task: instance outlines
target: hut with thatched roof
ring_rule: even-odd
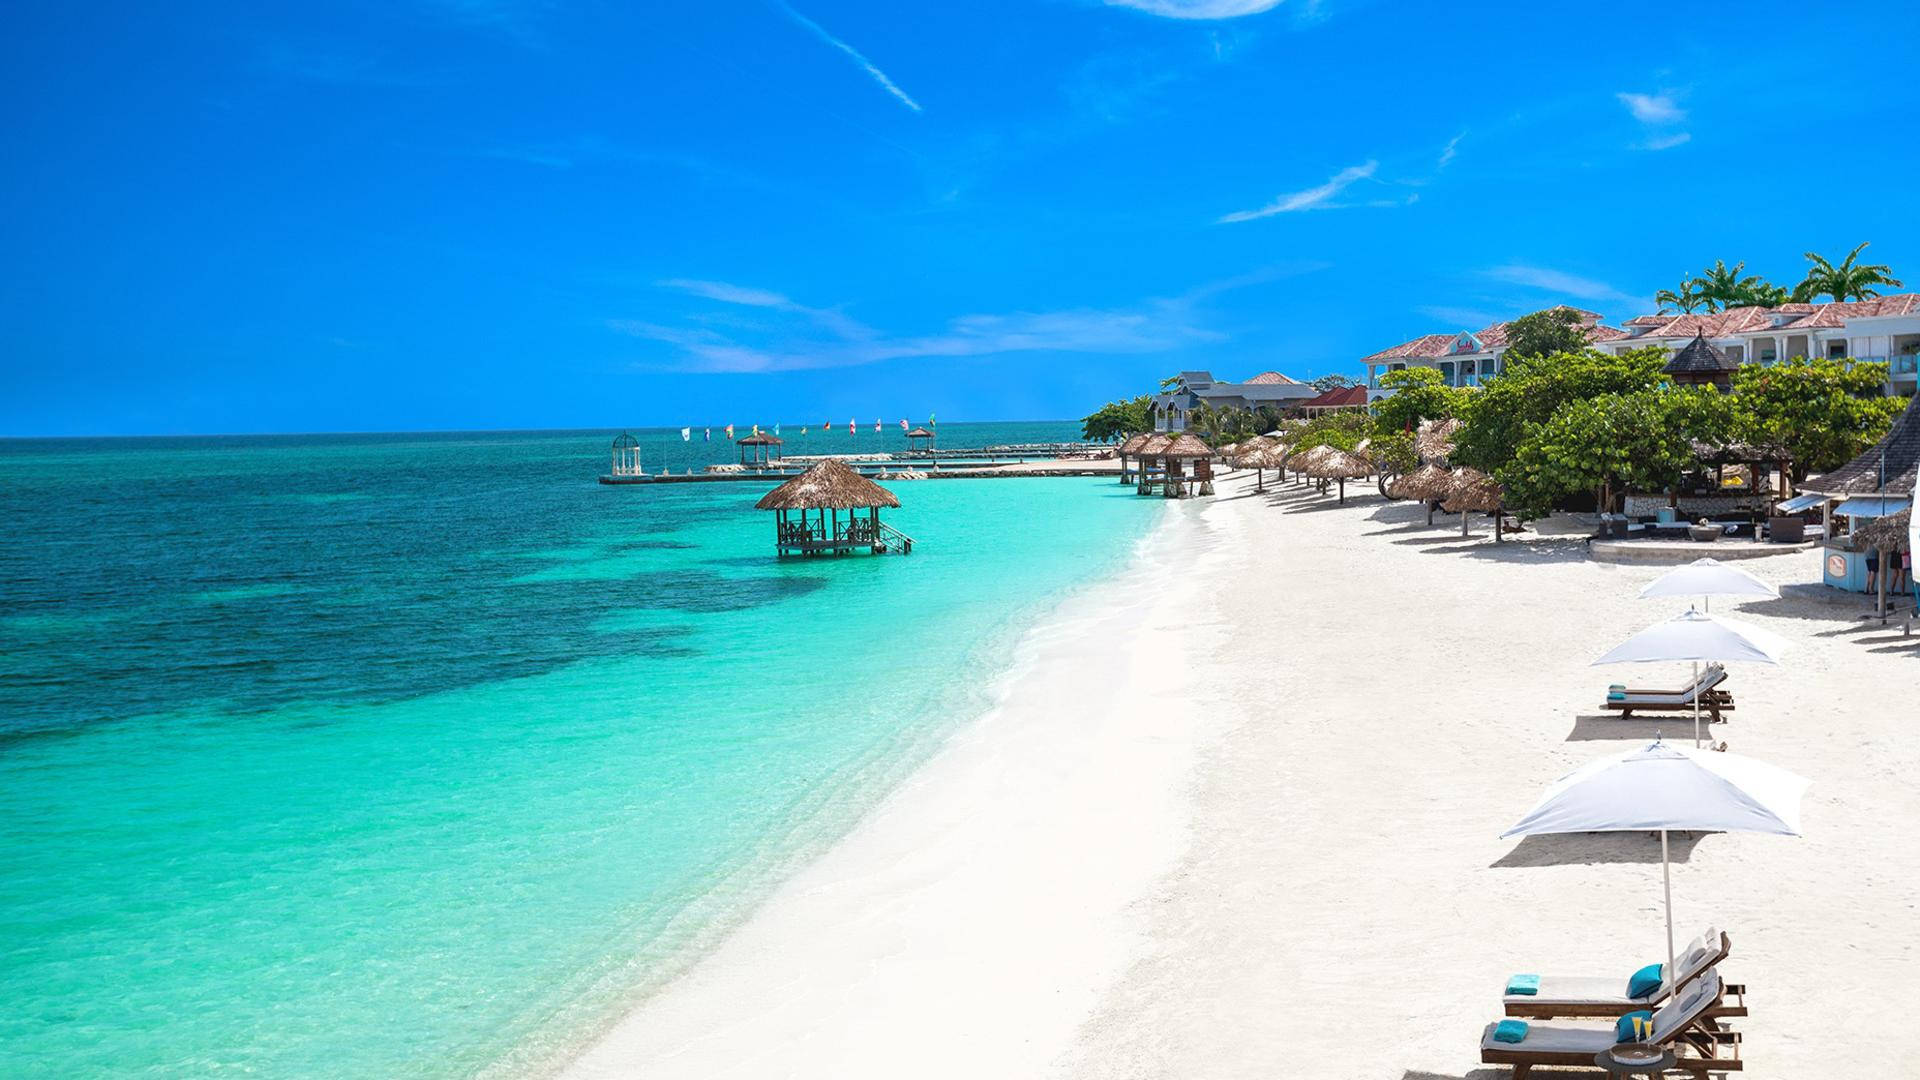
[[[751,465],[758,467],[764,467],[770,464],[780,456],[783,439],[770,434],[757,431],[735,441],[739,454],[739,463],[744,466]]]
[[[1870,494],[1885,494],[1912,498],[1916,488],[1916,478],[1920,473],[1920,395],[1916,395],[1879,442],[1846,464],[1819,476],[1809,478],[1798,486],[1801,491],[1837,497]]]
[[[936,449],[937,437],[934,431],[925,427],[915,427],[904,435],[907,440],[909,453],[918,454],[924,453],[929,454]]]
[[[1703,333],[1699,333],[1693,340],[1677,352],[1665,365],[1664,370],[1677,385],[1688,386],[1710,385],[1722,391],[1730,391],[1732,375],[1741,362],[1731,358],[1723,351],[1706,340]]]
[[[1495,518],[1494,540],[1499,543],[1502,539],[1500,513],[1502,491],[1498,483],[1491,477],[1475,469],[1463,467],[1453,470],[1451,485],[1442,505],[1444,511],[1461,514],[1461,536],[1469,536],[1468,514],[1472,512],[1492,512]]]
[[[755,508],[776,511],[776,547],[779,555],[809,555],[830,552],[837,554],[865,549],[879,555],[894,550],[910,554],[913,539],[881,521],[880,510],[902,505],[894,494],[860,474],[844,462],[831,458],[820,461],[760,498]]]
[[[1163,494],[1169,498],[1189,497],[1194,494],[1213,495],[1211,460],[1215,451],[1196,436],[1183,432],[1166,435],[1143,448],[1140,453],[1144,461],[1149,463],[1156,459],[1160,462],[1163,475]],[[1183,467],[1189,461],[1192,466],[1192,475],[1188,478]],[[1141,493],[1150,492],[1150,485],[1143,479]]]
[[[1159,436],[1152,432],[1143,432],[1128,436],[1116,447],[1116,454],[1120,463],[1120,482],[1124,484],[1136,482],[1135,472],[1139,471],[1139,450],[1149,442]],[[1135,464],[1130,468],[1128,459],[1133,459]]]

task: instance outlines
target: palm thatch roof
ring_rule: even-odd
[[[1164,446],[1157,447],[1150,452],[1155,456],[1166,458],[1180,458],[1184,459],[1213,457],[1216,452],[1202,440],[1191,434],[1182,432],[1172,436]]]
[[[906,438],[933,438],[935,433],[923,427],[916,427],[906,433]]]
[[[1330,455],[1339,452],[1328,446],[1320,445],[1308,449],[1300,454],[1290,457],[1286,467],[1297,472],[1305,472],[1310,474],[1320,461]]]
[[[1852,538],[1854,550],[1864,551],[1876,548],[1891,552],[1903,552],[1909,550],[1909,534],[1912,508],[1894,514],[1876,519],[1854,531]]]
[[[1477,470],[1465,467],[1453,470],[1450,488],[1441,508],[1451,513],[1475,511],[1493,511],[1500,508],[1502,494],[1499,484],[1491,477]]]
[[[1429,462],[1412,473],[1397,478],[1389,484],[1388,493],[1395,497],[1426,502],[1444,498],[1452,489],[1453,479],[1451,471],[1441,465]]]
[[[1881,492],[1912,495],[1916,488],[1916,477],[1920,470],[1920,395],[1916,395],[1880,442],[1846,464],[1823,475],[1809,478],[1798,487],[1801,491],[1834,496]]]
[[[838,460],[828,459],[814,464],[804,472],[774,489],[756,503],[756,508],[764,510],[852,509],[877,507],[896,508],[901,505],[897,497],[884,488],[856,472],[853,468]]]
[[[1145,443],[1159,436],[1154,432],[1142,432],[1129,436],[1118,445],[1117,452],[1122,455],[1134,456]]]
[[[1307,476],[1317,479],[1360,479],[1372,475],[1372,467],[1365,459],[1344,451],[1334,450],[1327,454],[1316,456],[1305,470]]]
[[[1243,443],[1235,459],[1237,465],[1242,468],[1275,469],[1283,467],[1287,460],[1288,448],[1276,440],[1264,439],[1247,441],[1254,444],[1250,449],[1247,443]]]
[[[767,433],[757,433],[738,439],[735,445],[783,445],[783,439]]]
[[[1415,436],[1415,448],[1418,455],[1423,461],[1444,461],[1453,451],[1455,437],[1463,423],[1457,417],[1437,421],[1427,419],[1421,422]]]

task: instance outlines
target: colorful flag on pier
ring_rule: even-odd
[[[883,424],[882,419],[877,417],[875,423],[874,430],[875,434],[881,432],[883,428]]]
[[[904,431],[909,430],[910,426],[908,421],[904,417],[900,421],[900,428]]]
[[[704,441],[711,441],[711,428],[709,427],[704,430]]]
[[[773,433],[776,437],[780,436],[781,430],[781,426],[778,421],[774,426]]]
[[[831,421],[828,421],[823,424],[823,431],[831,431]]]
[[[756,423],[752,425],[752,435],[757,436],[761,433],[758,424]]]
[[[725,436],[731,442],[734,438],[734,425],[730,423],[724,427]]]
[[[807,426],[803,426],[802,433],[802,437],[806,437],[808,434],[808,430],[809,430]]]
[[[850,417],[848,427],[850,434],[857,434],[858,427],[857,418]]]
[[[930,411],[928,425],[930,429],[936,425],[935,413],[931,412]]]
[[[690,427],[683,427],[681,430],[681,434],[684,442],[690,441]]]

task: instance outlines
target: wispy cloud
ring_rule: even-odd
[[[1616,96],[1620,102],[1626,106],[1636,120],[1648,125],[1677,123],[1685,120],[1686,114],[1677,104],[1671,94],[1665,93],[1654,95],[1621,91]]]
[[[1237,223],[1287,213],[1318,209],[1339,208],[1331,200],[1357,181],[1372,177],[1378,169],[1378,161],[1371,161],[1343,169],[1324,183],[1305,190],[1281,195],[1267,205],[1258,209],[1233,212],[1218,219],[1220,223]]]
[[[1475,330],[1503,320],[1504,316],[1481,309],[1454,306],[1434,305],[1416,308],[1420,313],[1430,317],[1448,326]]]
[[[1437,161],[1436,169],[1443,169],[1451,163],[1457,155],[1457,149],[1460,143],[1466,137],[1466,132],[1462,132],[1448,141],[1442,150]]]
[[[1647,139],[1635,144],[1636,149],[1656,151],[1677,147],[1690,141],[1690,132],[1673,129],[1686,120],[1687,113],[1677,102],[1673,92],[1650,94],[1622,92],[1615,95],[1638,122],[1648,129]]]
[[[1279,6],[1282,0],[1104,0],[1109,6],[1122,7],[1170,18],[1193,20],[1219,20],[1263,13]]]
[[[881,87],[907,107],[916,112],[922,112],[922,106],[897,85],[888,75],[857,50],[790,6],[776,1],[777,6],[794,21],[811,32],[822,41],[843,52],[864,69]]]
[[[1496,280],[1584,300],[1597,301],[1634,302],[1635,298],[1606,283],[1553,269],[1514,264],[1492,268],[1485,272],[1487,276]]]
[[[677,324],[640,319],[612,319],[607,325],[615,331],[673,347],[672,369],[717,373],[748,373],[855,366],[902,359],[982,356],[1031,352],[1130,354],[1162,352],[1223,341],[1226,335],[1205,325],[1198,309],[1219,293],[1325,268],[1320,262],[1271,266],[1248,274],[1204,284],[1176,297],[1151,299],[1123,307],[969,314],[951,318],[934,332],[917,334],[890,333],[850,318],[839,309],[804,305],[777,291],[719,281],[677,278],[659,283],[660,287],[741,311],[743,318],[714,320],[715,310],[687,312]],[[713,328],[716,320],[727,323],[726,331]]]

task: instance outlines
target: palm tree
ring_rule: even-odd
[[[1776,307],[1789,302],[1792,294],[1783,287],[1759,280],[1756,284],[1746,289],[1737,301],[1729,303],[1727,307]]]
[[[1903,287],[1903,282],[1890,276],[1890,267],[1884,264],[1856,264],[1856,259],[1869,242],[1863,242],[1851,251],[1838,267],[1817,253],[1809,252],[1804,254],[1811,264],[1805,279],[1794,291],[1794,300],[1807,303],[1819,295],[1830,295],[1835,302],[1870,299],[1881,295],[1874,286]]]
[[[1670,306],[1683,313],[1692,313],[1706,301],[1697,288],[1697,279],[1688,278],[1682,281],[1679,291],[1664,289],[1659,291],[1654,298],[1658,307],[1663,309]]]
[[[1744,266],[1743,261],[1728,269],[1723,260],[1716,260],[1714,266],[1692,280],[1706,301],[1706,309],[1711,312],[1742,305],[1745,298],[1765,283],[1756,275],[1741,276]]]

